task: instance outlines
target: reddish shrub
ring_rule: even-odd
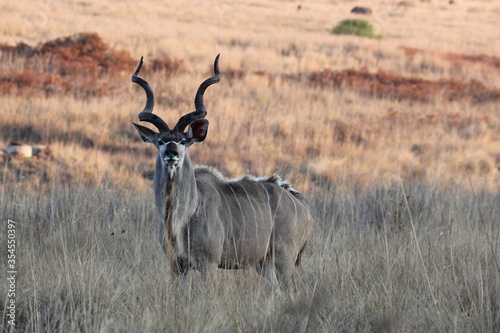
[[[366,71],[347,70],[337,71],[333,71],[328,69],[318,72],[314,72],[306,76],[306,80],[309,84],[327,87],[348,89],[357,91],[370,96],[400,100],[429,101],[436,98],[443,98],[450,101],[469,98],[473,102],[483,102],[500,100],[500,91],[493,89],[488,89],[481,81],[473,80],[469,83],[464,83],[454,79],[433,81],[417,78],[405,77],[379,71],[378,73],[370,73]]]
[[[184,60],[178,60],[167,57],[165,58],[156,58],[152,59],[152,70],[155,71],[165,71],[169,76],[175,74],[179,73],[184,72]]]
[[[111,49],[96,33],[81,33],[75,35],[56,39],[34,47],[21,43],[15,46],[0,45],[0,51],[3,56],[9,56],[17,58],[24,58],[24,68],[21,72],[11,71],[0,71],[0,94],[16,93],[23,96],[37,94],[71,93],[78,98],[84,98],[109,94],[117,88],[112,83],[112,79],[116,77],[122,80],[122,73],[127,72],[131,73],[137,64],[136,60],[131,58],[127,51],[118,51]],[[165,70],[175,74],[181,70],[183,61],[169,58],[153,59],[153,70]]]
[[[467,55],[461,54],[449,53],[444,56],[449,60],[455,62],[460,65],[465,62],[476,63],[484,65],[497,70],[500,70],[500,57],[487,55],[483,54],[475,55]]]
[[[46,95],[62,92],[68,92],[70,87],[69,84],[65,81],[57,74],[29,72],[29,71],[18,72],[14,71],[0,72],[0,92],[4,94],[13,94],[25,96],[26,95],[33,95],[39,93],[43,93]]]

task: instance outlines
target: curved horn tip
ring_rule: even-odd
[[[216,57],[214,63],[214,73],[217,74],[215,75],[220,74],[219,68],[219,64],[220,52]]]
[[[140,61],[137,68],[132,77],[133,79],[133,77],[137,77],[142,67],[143,63],[143,56],[141,56]]]

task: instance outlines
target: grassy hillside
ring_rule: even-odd
[[[224,80],[207,92],[211,134],[205,143],[192,148],[195,163],[215,165],[231,176],[238,176],[245,173],[264,174],[274,172],[285,173],[307,190],[324,181],[333,182],[349,177],[357,177],[363,184],[376,183],[392,184],[398,177],[419,179],[423,181],[466,184],[465,169],[469,170],[476,186],[493,189],[499,187],[498,168],[500,159],[498,102],[500,98],[500,88],[469,77],[469,81],[452,78],[433,79],[387,72],[381,69],[373,73],[365,68],[338,70],[328,68],[320,71],[286,73],[223,67]],[[33,46],[22,44],[3,46],[3,62],[10,66],[3,71],[0,86],[4,94],[5,116],[0,123],[4,145],[11,140],[50,145],[56,161],[65,166],[72,165],[74,160],[83,160],[75,166],[84,174],[98,163],[104,178],[118,181],[122,174],[136,174],[138,168],[150,174],[152,148],[143,145],[131,125],[144,103],[144,94],[130,83],[129,75],[136,63],[127,51],[113,49],[96,34],[77,34]],[[201,80],[210,75],[212,61],[207,61],[201,73],[194,74],[186,60],[164,56],[151,58],[143,73],[156,90],[157,102],[156,112],[172,123],[190,109],[195,89]],[[106,157],[97,159],[81,158],[89,155]],[[145,151],[147,159],[140,158]]]
[[[19,331],[184,331],[188,332],[397,331],[407,332],[500,331],[500,159],[500,41],[496,32],[500,6],[494,1],[377,1],[370,2],[373,13],[368,16],[351,15],[352,1],[272,2],[265,1],[235,2],[196,1],[169,3],[83,1],[67,3],[0,0],[0,94],[2,101],[0,121],[0,149],[13,140],[48,146],[45,156],[29,159],[0,156],[2,167],[0,193],[2,268],[6,257],[7,221],[16,221],[18,279],[16,299]],[[213,59],[220,52],[223,78],[204,94],[211,128],[205,141],[190,148],[193,163],[212,165],[228,176],[280,174],[308,196],[317,223],[298,278],[299,293],[291,300],[276,290],[269,290],[253,271],[220,271],[215,295],[208,292],[195,271],[182,289],[171,280],[166,261],[157,241],[151,176],[154,170],[154,148],[144,144],[131,125],[145,104],[144,93],[129,81],[141,55],[146,61],[141,75],[152,85],[156,98],[155,112],[170,124],[192,109],[196,87],[211,74]],[[336,35],[330,32],[341,20],[354,18],[366,19],[383,39]],[[0,312],[5,319],[7,289],[0,288]],[[1,268],[0,278],[6,281],[8,270]],[[11,329],[3,320],[1,331]]]

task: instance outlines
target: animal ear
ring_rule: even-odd
[[[187,140],[190,144],[196,142],[201,142],[205,139],[206,135],[207,135],[209,122],[205,119],[200,119],[191,123],[188,131],[186,134],[186,138]]]
[[[139,133],[144,142],[151,143],[155,144],[155,137],[158,133],[146,127],[133,123],[134,126]]]

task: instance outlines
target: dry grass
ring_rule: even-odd
[[[27,181],[18,182],[0,197],[2,217],[17,220],[18,258],[18,330],[23,331],[105,331],[232,332],[276,331],[280,332],[317,331],[321,332],[384,331],[420,332],[437,331],[497,331],[500,327],[500,275],[497,252],[500,214],[499,195],[480,191],[477,198],[458,187],[445,191],[423,184],[412,184],[386,189],[377,186],[361,190],[354,181],[341,183],[310,198],[317,224],[298,278],[299,292],[292,301],[275,290],[270,292],[254,271],[220,271],[216,294],[211,296],[196,273],[190,273],[188,285],[179,289],[170,278],[166,261],[155,239],[154,209],[148,188],[142,190],[111,187],[107,184],[88,188],[83,180],[72,182],[62,180],[34,186]],[[3,227],[0,236],[6,237]]]
[[[0,146],[14,140],[48,145],[53,155],[40,159],[0,159],[3,164],[0,218],[18,222],[19,287],[18,298],[19,327],[28,331],[341,331],[500,331],[499,212],[500,162],[500,78],[497,22],[500,6],[493,1],[457,1],[453,6],[437,1],[371,1],[372,14],[368,18],[383,41],[331,35],[331,27],[349,17],[353,2],[316,1],[299,4],[291,1],[211,2],[196,1],[168,3],[83,1],[68,3],[0,0],[0,92],[2,100]],[[144,93],[129,81],[139,57],[145,56],[144,75],[156,92],[156,111],[170,124],[192,109],[192,99],[199,82],[210,75],[212,59],[221,52],[222,81],[205,92],[210,130],[206,141],[190,148],[194,163],[214,165],[227,175],[281,173],[309,196],[317,226],[299,277],[300,292],[293,301],[276,291],[268,292],[253,272],[221,272],[216,296],[208,294],[195,272],[185,289],[173,286],[164,257],[156,242],[151,178],[155,151],[142,143],[131,125],[144,105]],[[466,170],[478,195],[473,197]],[[2,227],[0,237],[4,241],[6,229]],[[0,302],[6,301],[1,289]]]

